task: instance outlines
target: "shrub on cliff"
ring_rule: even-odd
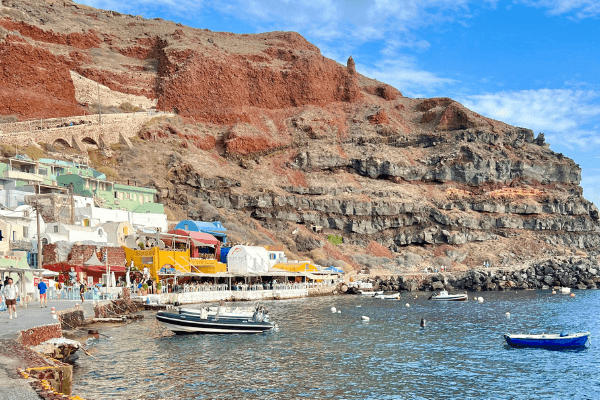
[[[341,236],[329,235],[328,234],[327,239],[331,244],[336,245],[341,245],[343,242],[343,237]]]
[[[139,107],[135,106],[128,102],[124,102],[120,104],[118,108],[124,113],[128,113],[137,112],[143,110]]]

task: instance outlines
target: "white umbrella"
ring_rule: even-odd
[[[114,271],[112,272],[111,273],[110,279],[111,285],[111,287],[116,287],[116,283]]]

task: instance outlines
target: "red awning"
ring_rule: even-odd
[[[169,231],[169,233],[183,236],[187,236],[199,244],[215,245],[219,245],[220,241],[214,236],[207,233],[191,231],[187,231],[178,229],[179,230],[175,230]]]

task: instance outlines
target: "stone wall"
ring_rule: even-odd
[[[76,328],[85,324],[85,315],[83,309],[79,308],[70,308],[72,309],[62,310],[57,312],[58,317],[61,323],[62,329],[71,329]]]
[[[142,296],[144,303],[148,298],[151,303],[172,304],[176,304],[181,305],[208,302],[216,302],[221,300],[228,301],[253,301],[262,300],[285,299],[309,297],[309,289],[296,289],[294,290],[268,290],[246,291],[215,291],[191,292],[175,294],[171,293],[166,294]]]
[[[83,151],[90,147],[105,147],[111,144],[120,142],[136,135],[144,124],[157,116],[157,114],[143,113],[127,113],[125,114],[114,114],[102,115],[102,123],[98,123],[98,115],[79,116],[68,118],[24,122],[0,125],[0,140],[6,144],[15,144],[21,146],[26,146],[35,143],[45,143],[52,144],[56,143]],[[73,122],[74,126],[61,126]],[[172,114],[162,114],[160,115],[175,116]]]
[[[514,268],[510,269],[496,268],[472,270],[461,273],[425,274],[402,275],[383,279],[378,277],[371,280],[374,290],[397,291],[413,291],[446,290],[451,291],[457,289],[475,291],[497,291],[521,289],[541,289],[546,290],[556,287],[567,287],[577,289],[596,289],[600,282],[600,263],[593,257],[557,257],[550,259],[538,261],[525,268]]]
[[[61,324],[55,324],[42,326],[20,331],[17,341],[26,346],[36,346],[50,339],[54,338],[58,338],[62,336],[62,331]]]

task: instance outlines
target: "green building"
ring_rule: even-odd
[[[156,189],[119,184],[90,176],[84,176],[76,174],[66,174],[57,176],[58,185],[68,187],[73,183],[73,190],[74,194],[86,197],[91,197],[100,207],[112,209],[116,209],[139,213],[149,213],[164,214],[164,205],[155,202]]]

